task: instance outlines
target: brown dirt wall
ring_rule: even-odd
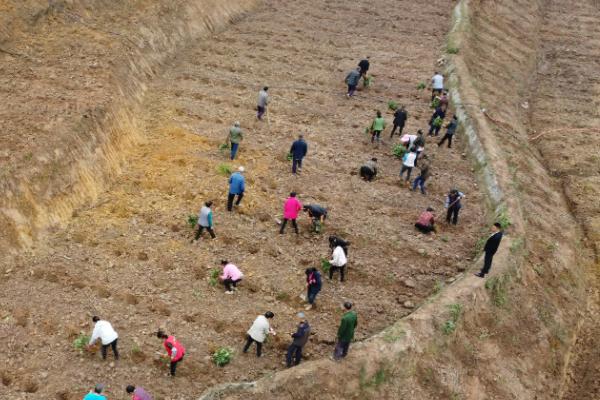
[[[76,207],[95,199],[118,170],[128,148],[140,140],[140,128],[135,116],[141,113],[139,107],[149,80],[161,74],[161,64],[185,44],[238,18],[257,3],[252,0],[227,1],[175,1],[167,3],[138,0],[132,2],[120,1],[53,1],[1,1],[0,55],[1,85],[0,99],[5,106],[0,113],[3,123],[0,180],[0,212],[4,228],[0,235],[0,250],[10,252],[22,245],[30,245],[42,227],[65,222]]]

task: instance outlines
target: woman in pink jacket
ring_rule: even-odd
[[[302,205],[296,197],[296,192],[291,192],[289,198],[285,201],[284,206],[283,221],[279,233],[283,235],[286,224],[290,219],[296,234],[299,234],[298,227],[296,221],[300,210],[302,209]]]

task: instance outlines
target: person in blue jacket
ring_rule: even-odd
[[[229,190],[227,206],[228,211],[232,211],[235,197],[237,194],[237,200],[235,203],[236,206],[239,205],[244,195],[245,189],[245,179],[243,175],[244,171],[244,167],[239,166],[238,171],[232,174],[229,180]]]
[[[302,159],[306,156],[308,148],[307,144],[303,138],[303,135],[299,135],[297,140],[293,142],[291,147],[290,152],[292,156],[292,173],[296,175],[296,171],[301,172],[302,166]]]

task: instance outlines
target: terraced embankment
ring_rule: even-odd
[[[95,200],[119,170],[129,148],[133,147],[140,139],[139,115],[143,115],[140,104],[149,81],[162,73],[162,64],[188,43],[225,25],[256,5],[255,0],[237,0],[224,2],[216,0],[156,2],[147,0],[121,1],[11,0],[0,3],[0,86],[3,106],[0,115],[3,122],[0,179],[0,251],[10,254],[23,245],[31,245],[43,228],[53,225],[59,226],[69,219],[73,210],[85,203]]]

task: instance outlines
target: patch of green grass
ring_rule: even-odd
[[[407,151],[406,147],[405,146],[401,144],[398,144],[394,146],[392,150],[392,154],[398,158],[402,159],[402,158]]]
[[[447,49],[446,49],[448,54],[458,54],[459,52],[459,48],[457,47],[452,46],[448,45]]]
[[[432,292],[434,293],[432,294],[438,294],[443,289],[444,285],[445,284],[441,281],[439,280],[435,282]]]
[[[448,241],[449,243],[449,237],[446,235],[442,235],[440,238],[442,241],[447,243]]]
[[[222,367],[230,363],[233,357],[233,350],[227,347],[220,347],[218,350],[213,353],[212,358],[213,362],[219,367]]]
[[[222,152],[224,152],[229,149],[229,144],[227,143],[223,143],[219,146],[219,150]]]
[[[73,347],[81,353],[82,353],[89,342],[90,338],[90,336],[80,333],[78,337],[73,341]]]
[[[447,320],[444,324],[443,323],[442,330],[445,335],[448,335],[454,332],[456,328],[456,324],[455,322],[451,320]]]
[[[477,241],[475,245],[474,252],[475,256],[478,256],[483,250],[485,246],[485,244],[488,238],[487,236],[483,236],[485,237],[480,237]]]
[[[382,384],[386,382],[389,376],[389,371],[382,364],[370,378],[367,377],[366,368],[362,366],[359,373],[359,386],[362,392],[366,389],[379,387]]]
[[[214,268],[212,269],[211,269],[209,277],[209,285],[214,287],[216,286],[218,282],[218,278],[220,273],[220,271],[218,268]]]
[[[426,83],[422,82],[420,82],[417,86],[417,90],[423,90],[427,88]]]
[[[485,288],[489,291],[492,299],[493,304],[498,307],[504,306],[507,302],[507,292],[508,278],[495,276],[488,279],[485,284]]]
[[[134,343],[131,349],[131,353],[134,354],[140,354],[142,351],[138,344],[136,343]]]
[[[391,100],[389,101],[388,102],[388,108],[393,111],[395,111],[398,107],[398,105],[396,101]]]
[[[395,329],[392,327],[390,328],[389,328],[384,331],[383,340],[388,343],[393,343],[405,337],[406,333],[404,330],[400,329]]]
[[[507,228],[512,224],[507,212],[506,208],[504,207],[498,214],[496,218],[496,221],[501,224],[502,229],[506,229]]]
[[[195,228],[198,223],[198,217],[199,216],[190,214],[191,215],[188,215],[187,221],[188,225],[192,228]]]
[[[220,175],[227,176],[231,175],[232,171],[230,164],[222,163],[217,166],[217,171]]]
[[[516,237],[512,242],[510,246],[510,251],[511,253],[516,254],[522,251],[524,247],[525,243],[524,239],[521,237]]]
[[[325,259],[326,258],[321,258],[321,267],[322,271],[326,274],[328,274],[331,268],[331,264],[330,264],[329,260]]]
[[[457,323],[462,313],[462,306],[459,304],[449,304],[450,318],[442,325],[442,330],[444,334],[448,335],[452,333],[456,330]]]

